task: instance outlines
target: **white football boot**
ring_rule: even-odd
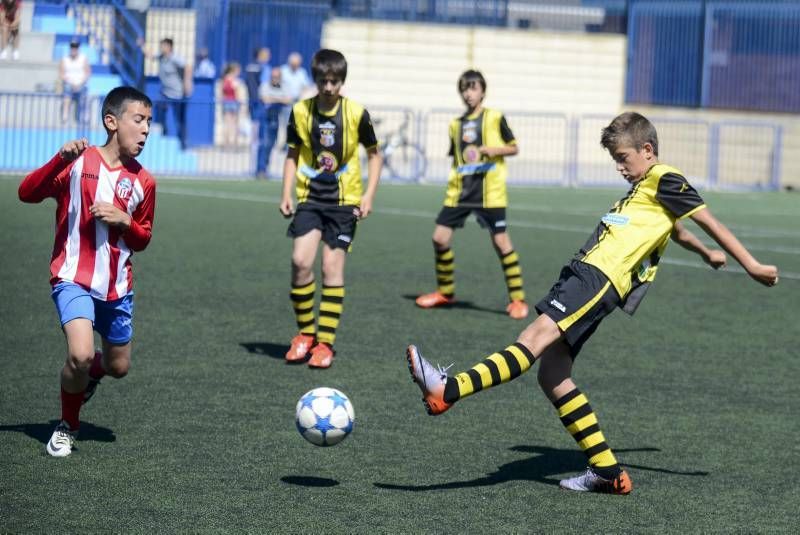
[[[560,488],[580,492],[595,492],[624,495],[629,494],[632,490],[632,482],[626,471],[622,470],[615,478],[609,480],[597,475],[590,466],[585,472],[579,475],[566,479],[560,481]]]
[[[56,457],[65,457],[71,454],[76,437],[76,433],[73,433],[66,421],[61,421],[55,429],[49,441],[46,446],[46,450],[49,455]]]

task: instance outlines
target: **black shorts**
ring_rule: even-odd
[[[506,208],[455,207],[444,206],[441,210],[436,220],[437,224],[453,228],[462,228],[467,217],[474,212],[477,221],[482,228],[488,228],[491,234],[498,234],[506,232],[507,228],[506,215]]]
[[[322,241],[333,249],[340,248],[348,252],[354,239],[358,218],[358,207],[350,205],[342,206],[333,206],[305,203],[301,203],[297,207],[294,217],[287,230],[287,236],[294,238],[302,236],[315,229],[321,230],[322,236]]]
[[[570,264],[562,268],[559,279],[544,298],[534,306],[539,314],[545,314],[557,323],[569,348],[573,359],[577,356],[583,345],[594,332],[602,320],[620,304],[620,299],[616,290],[607,277],[596,267],[574,259]]]

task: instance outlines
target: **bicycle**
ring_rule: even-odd
[[[381,143],[381,150],[384,168],[390,172],[390,179],[413,182],[419,181],[425,175],[427,160],[423,149],[418,145],[410,141],[407,134],[410,118],[410,114],[405,114],[403,121],[396,130],[389,132]],[[373,121],[375,126],[379,126],[382,120],[376,117]]]

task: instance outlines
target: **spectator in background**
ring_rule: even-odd
[[[297,52],[292,52],[288,57],[287,63],[281,67],[281,84],[292,100],[292,103],[297,102],[302,97],[306,96],[307,92],[313,91],[315,87],[306,69],[302,67],[302,56]]]
[[[161,84],[160,97],[155,104],[155,108],[157,120],[162,125],[165,135],[177,135],[184,149],[186,143],[185,132],[185,111],[186,107],[184,99],[190,96],[192,91],[192,70],[191,65],[174,53],[174,41],[170,38],[165,38],[160,41],[158,55],[151,54],[146,47],[141,46],[146,58],[158,60],[158,76]],[[173,131],[167,117],[170,110],[178,132]]]
[[[91,74],[91,67],[88,60],[84,54],[80,52],[80,41],[74,40],[70,42],[68,54],[62,58],[59,64],[59,78],[61,82],[63,98],[62,107],[62,122],[67,125],[70,115],[70,108],[74,107],[73,115],[77,124],[81,124],[85,122],[86,99],[88,90],[87,83]]]
[[[287,59],[287,63],[281,66],[281,84],[291,100],[292,105],[301,99],[310,96],[316,91],[316,87],[310,77],[306,69],[302,67],[302,57],[300,53],[296,52],[291,52]],[[288,122],[291,106],[286,106],[281,113],[280,131],[284,133]],[[281,145],[285,145],[285,140],[282,140]]]
[[[260,85],[264,80],[266,71],[266,77],[271,69],[269,62],[271,58],[271,50],[265,46],[254,50],[253,57],[253,61],[245,67],[245,82],[248,93],[249,111],[251,120],[255,123],[260,120],[260,117],[263,111],[263,107],[257,97]]]
[[[265,108],[263,119],[259,121],[258,144],[256,163],[256,175],[260,178],[267,178],[271,153],[278,137],[280,126],[280,116],[292,101],[288,94],[282,86],[281,75],[281,68],[275,67],[270,70],[270,79],[259,86],[259,97]]]
[[[5,60],[9,58],[9,52],[13,60],[19,60],[19,34],[22,10],[22,4],[21,0],[0,0],[0,23],[2,26],[0,29],[2,33],[0,45],[0,60]]]
[[[197,64],[194,73],[194,77],[199,78],[212,79],[216,78],[216,67],[209,57],[209,51],[205,46],[199,49],[197,56]]]
[[[238,122],[241,102],[240,104],[239,96],[243,90],[239,76],[241,73],[241,66],[236,62],[232,62],[225,66],[223,75],[221,91],[222,92],[223,130],[223,142],[226,148],[232,148],[236,143],[238,132]]]

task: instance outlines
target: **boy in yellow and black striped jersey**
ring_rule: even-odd
[[[437,291],[417,297],[416,304],[423,309],[449,305],[454,302],[455,282],[455,260],[451,245],[454,229],[462,227],[470,213],[474,213],[480,225],[489,229],[494,247],[504,272],[509,300],[506,310],[512,318],[522,319],[528,316],[520,264],[507,230],[506,217],[507,196],[506,189],[507,168],[503,158],[517,154],[518,148],[514,136],[503,115],[498,111],[482,106],[487,83],[479,71],[469,70],[460,75],[457,87],[468,110],[462,116],[452,121],[449,128],[450,144],[450,155],[453,159],[443,207],[437,218],[433,238],[437,284]]]
[[[370,214],[382,164],[377,141],[369,114],[364,107],[339,95],[347,74],[347,64],[343,55],[336,50],[322,49],[313,56],[311,70],[318,92],[317,96],[298,102],[293,106],[287,128],[287,141],[289,148],[284,168],[282,198],[279,211],[286,217],[294,216],[287,233],[293,238],[291,299],[299,332],[293,339],[285,358],[289,362],[302,362],[310,355],[308,366],[316,368],[329,368],[334,358],[333,346],[343,307],[345,259],[354,239],[357,222]],[[322,287],[318,322],[314,315],[315,291],[314,264],[320,241],[323,241],[322,264]],[[359,143],[367,149],[368,177],[366,191],[362,193],[362,179],[358,151]],[[297,210],[293,207],[292,192],[296,177]]]
[[[759,283],[770,287],[778,283],[777,267],[759,263],[728,229],[713,216],[697,192],[676,169],[658,162],[658,142],[655,128],[644,116],[629,112],[616,117],[602,132],[601,143],[616,161],[616,168],[631,185],[629,192],[604,215],[593,234],[572,260],[562,269],[559,280],[536,306],[539,316],[519,336],[515,343],[491,355],[468,371],[448,377],[445,370],[431,365],[412,344],[407,350],[407,360],[414,380],[422,390],[429,414],[442,414],[457,401],[474,393],[514,379],[539,361],[538,382],[555,407],[562,423],[588,458],[589,468],[582,474],[561,481],[560,487],[571,490],[627,494],[633,489],[630,477],[619,465],[600,428],[596,415],[571,378],[571,372],[575,357],[604,317],[618,307],[632,315],[655,276],[661,258],[670,238],[685,248],[697,253],[716,270],[726,264],[724,251],[709,249],[679,221],[688,216],[744,267],[747,273]]]

